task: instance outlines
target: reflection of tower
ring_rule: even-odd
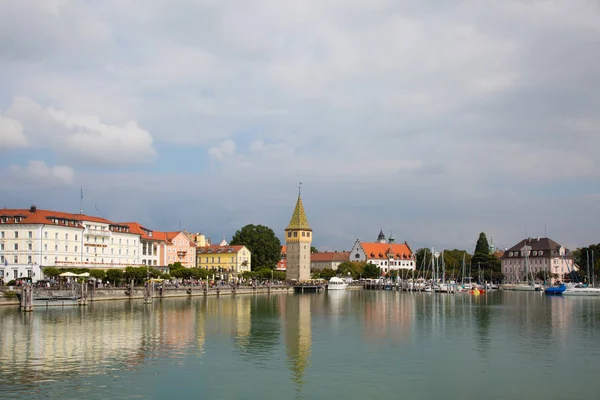
[[[293,373],[293,378],[297,385],[298,392],[300,392],[303,382],[303,378],[304,372],[309,363],[312,336],[311,331],[311,305],[310,303],[312,296],[303,296],[286,297],[285,332],[286,349],[288,358],[288,362]]]
[[[306,281],[310,279],[310,250],[312,239],[312,230],[308,224],[299,191],[297,202],[292,217],[288,226],[285,230],[286,238],[287,261],[286,278],[288,280]]]

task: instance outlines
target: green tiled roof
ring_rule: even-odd
[[[300,195],[298,198],[292,217],[288,226],[285,230],[308,230],[313,231],[308,224],[303,205]]]

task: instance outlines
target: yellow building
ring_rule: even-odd
[[[246,247],[241,245],[237,246],[230,246],[210,245],[203,247],[197,247],[197,267],[217,271],[240,273],[251,271],[251,253]]]

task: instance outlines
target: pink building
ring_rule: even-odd
[[[575,267],[573,256],[570,251],[558,243],[548,238],[540,238],[539,237],[525,239],[505,251],[501,258],[501,270],[505,277],[505,283],[524,283],[540,272],[544,272],[550,276],[553,274],[559,275],[556,279],[563,281],[565,274],[569,274]],[[527,270],[529,270],[530,276],[527,278]]]
[[[192,268],[196,266],[196,245],[192,238],[182,231],[174,232],[161,232],[153,231],[153,239],[160,239],[165,245],[159,247],[159,258],[162,262],[162,265],[168,265],[179,261],[185,268]]]

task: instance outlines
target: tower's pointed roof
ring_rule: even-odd
[[[308,230],[313,231],[308,224],[303,205],[300,195],[299,194],[294,211],[289,224],[286,230]]]

